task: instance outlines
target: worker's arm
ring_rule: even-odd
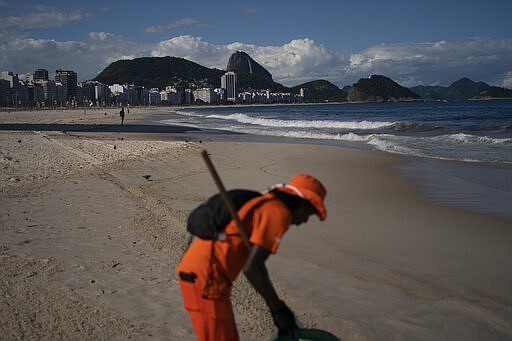
[[[265,263],[270,254],[270,252],[264,248],[254,244],[252,244],[249,257],[244,267],[244,274],[251,284],[264,299],[272,314],[275,323],[281,332],[285,332],[292,336],[293,330],[297,328],[295,321],[295,316],[282,300],[278,296],[269,278]]]
[[[264,299],[271,311],[276,310],[282,307],[282,302],[279,298],[269,278],[265,263],[270,254],[268,250],[252,243],[249,257],[244,267],[244,274],[251,284]]]

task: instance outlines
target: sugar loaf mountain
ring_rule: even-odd
[[[323,80],[317,80],[305,83],[292,87],[287,87],[274,81],[270,72],[244,52],[239,51],[232,54],[229,59],[225,70],[208,68],[183,58],[171,57],[147,57],[128,60],[119,60],[112,63],[92,80],[106,84],[130,84],[153,88],[163,89],[169,85],[197,88],[204,87],[216,88],[220,87],[221,77],[226,71],[234,71],[237,75],[237,86],[240,91],[259,90],[263,89],[277,92],[297,94],[304,88],[307,102],[372,102],[395,101],[409,101],[426,99],[455,100],[501,98],[512,98],[512,90],[490,86],[483,82],[474,82],[467,78],[463,78],[446,87],[436,86],[418,86],[408,89],[382,75],[373,75],[368,78],[363,78],[351,86],[347,86],[341,89],[329,81]]]

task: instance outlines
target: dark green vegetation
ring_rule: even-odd
[[[396,101],[403,101],[420,99],[420,96],[407,88],[401,86],[392,80],[382,75],[373,75],[369,78],[360,79],[357,83],[353,85],[348,94],[348,100],[352,102],[373,102]]]
[[[472,97],[472,99],[480,99],[499,98],[512,98],[512,90],[504,88],[492,86],[482,91],[477,95]]]
[[[267,89],[273,92],[289,92],[289,88],[286,87],[279,83],[275,82],[271,79],[265,77],[259,74],[253,74],[243,73],[237,72],[237,80],[238,86],[240,91],[249,90],[256,90]]]
[[[493,87],[483,82],[475,82],[467,78],[463,78],[446,87],[438,86],[417,86],[410,89],[426,99],[457,100],[462,100],[474,98],[512,98],[512,90],[499,87]]]
[[[291,93],[299,93],[302,87],[305,91],[305,101],[312,102],[342,102],[347,101],[347,92],[342,90],[338,87],[330,82],[325,80],[318,80],[306,83],[291,88]]]
[[[227,71],[233,71],[237,73],[256,75],[259,75],[272,81],[272,76],[268,70],[267,70],[253,59],[246,53],[241,51],[237,51],[231,55],[228,61],[227,67]]]
[[[114,84],[130,84],[152,88],[164,89],[167,85],[185,85],[194,84],[199,87],[205,86],[216,87],[220,87],[220,78],[224,71],[216,69],[210,69],[182,58],[170,57],[146,57],[130,60],[119,60],[111,64],[106,68],[97,76],[93,80],[109,85]]]

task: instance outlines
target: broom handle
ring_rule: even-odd
[[[235,222],[239,230],[242,237],[244,243],[248,251],[251,249],[250,245],[249,240],[242,222],[238,216],[236,209],[234,205],[231,200],[227,194],[224,186],[210,158],[206,150],[202,150],[201,154],[216,185],[223,200],[227,207],[232,218]]]

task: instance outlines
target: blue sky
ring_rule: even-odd
[[[0,69],[22,74],[33,72],[37,68],[47,68],[51,73],[58,68],[72,69],[78,73],[79,80],[91,79],[110,63],[118,59],[168,55],[186,58],[205,66],[225,69],[230,54],[237,50],[245,51],[271,72],[275,80],[289,86],[317,79],[326,79],[340,86],[349,85],[372,74],[383,74],[406,86],[422,85],[447,85],[464,76],[494,85],[512,87],[512,0],[462,1],[457,0],[405,1],[400,0],[318,1],[266,1],[111,1],[22,1],[0,0]]]

